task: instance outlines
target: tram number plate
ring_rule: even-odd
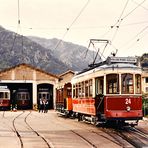
[[[131,99],[130,98],[126,98],[125,100],[125,104],[131,104]]]

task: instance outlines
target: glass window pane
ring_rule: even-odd
[[[135,93],[140,94],[141,92],[141,75],[140,74],[136,74],[135,77]]]
[[[108,74],[106,77],[106,84],[107,90],[107,94],[119,94],[119,75],[117,74]]]
[[[0,98],[2,99],[4,97],[3,92],[0,92]]]
[[[85,97],[88,97],[88,81],[85,81]]]
[[[133,75],[131,74],[125,73],[127,74],[122,74],[121,76],[121,80],[122,94],[132,94],[134,92],[133,89]]]

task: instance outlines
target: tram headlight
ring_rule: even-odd
[[[127,106],[126,109],[128,112],[131,110],[130,106]]]

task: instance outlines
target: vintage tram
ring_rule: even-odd
[[[133,57],[126,58],[120,57],[108,57],[106,61],[97,64],[90,68],[79,73],[73,77],[71,81],[72,85],[72,101],[73,113],[77,115],[79,120],[86,120],[90,121],[94,123],[101,122],[111,122],[124,123],[131,120],[133,125],[138,124],[138,120],[142,119],[143,114],[142,113],[142,106],[141,83],[141,74],[142,72],[140,67],[136,65],[137,59]]]
[[[30,100],[31,102],[30,94],[29,90],[26,88],[20,88],[16,90],[15,95],[15,104],[13,105],[17,105],[17,108],[20,109],[28,109],[30,106],[30,102],[31,104]]]
[[[8,87],[6,86],[0,86],[0,109],[9,109],[10,105],[10,91]]]
[[[62,114],[66,116],[69,116],[72,112],[72,87],[70,82],[67,83],[62,86],[64,87],[60,87],[56,89],[56,110]]]

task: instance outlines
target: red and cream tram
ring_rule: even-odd
[[[10,91],[7,86],[0,86],[0,108],[2,109],[7,108],[7,110],[10,106]]]
[[[72,97],[73,101],[72,105],[73,107],[73,112],[78,115],[78,120],[89,120],[96,123],[100,121],[103,122],[114,121],[119,123],[123,123],[127,121],[136,121],[135,124],[138,123],[138,120],[142,119],[143,114],[142,113],[142,106],[141,83],[141,72],[142,72],[140,67],[136,66],[137,59],[133,57],[126,58],[116,57],[110,57],[105,61],[101,63],[95,65],[96,66],[75,75],[72,79]]]

